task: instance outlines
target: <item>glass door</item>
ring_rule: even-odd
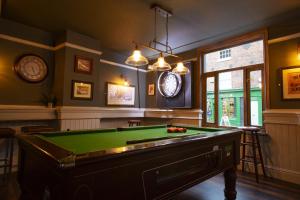
[[[206,124],[207,126],[211,126],[215,125],[217,119],[216,112],[217,111],[216,104],[215,90],[216,86],[215,80],[215,76],[209,76],[205,78],[205,84],[204,82],[206,94],[205,95],[206,107],[205,118]]]
[[[248,117],[248,124],[252,125],[253,126],[262,126],[263,124],[263,119],[262,115],[263,107],[263,80],[262,81],[263,74],[263,70],[261,69],[249,69],[247,73],[248,79],[247,77],[248,83],[248,89],[249,87],[248,96],[248,102],[250,102],[248,105],[249,114]]]

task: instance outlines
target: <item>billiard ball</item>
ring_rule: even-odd
[[[186,128],[177,128],[177,132],[184,133],[186,132]]]
[[[168,129],[167,127],[167,132],[170,133],[175,133],[177,131],[175,127],[169,127]]]

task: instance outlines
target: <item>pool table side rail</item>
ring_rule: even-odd
[[[54,144],[40,138],[35,135],[18,135],[17,138],[20,146],[26,147],[35,152],[42,155],[54,165],[55,165],[59,168],[67,168],[74,167],[75,165],[76,156],[74,153],[60,147]]]
[[[35,135],[41,135],[47,137],[59,136],[70,135],[77,135],[87,133],[100,133],[113,132],[117,132],[117,129],[113,129],[115,128],[111,129],[89,129],[83,130],[67,131],[61,131],[49,132],[35,133]]]
[[[163,140],[144,143],[130,145],[123,147],[113,148],[99,151],[89,152],[82,154],[75,154],[60,147],[35,135],[24,135],[18,136],[19,142],[32,150],[36,151],[40,154],[44,154],[47,158],[52,160],[57,166],[57,168],[65,169],[96,161],[116,158],[122,156],[131,155],[137,153],[149,151],[154,149],[158,150],[165,147],[166,145],[170,146],[182,145],[199,140],[209,140],[215,137],[222,137],[226,136],[231,137],[234,135],[242,133],[237,129],[233,129],[231,130],[227,130],[211,133],[208,135],[195,135],[187,136],[180,138],[175,138]]]
[[[121,127],[117,128],[117,131],[127,131],[142,130],[148,129],[161,128],[167,128],[168,125],[166,124],[162,125],[158,125],[150,126],[143,126],[127,127]]]
[[[226,130],[233,129],[231,128],[218,128],[204,127],[187,126],[180,126],[174,125],[170,124],[172,125],[165,125],[149,126],[145,126],[129,127],[121,127],[116,129],[119,131],[126,131],[139,130],[146,129],[159,128],[176,127],[180,127],[189,129],[194,130],[205,131],[212,132]]]

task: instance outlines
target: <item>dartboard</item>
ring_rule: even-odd
[[[180,75],[170,72],[165,72],[161,73],[158,79],[158,87],[160,94],[166,97],[174,97],[180,92],[182,85],[182,80]]]

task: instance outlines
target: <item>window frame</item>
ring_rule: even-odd
[[[221,62],[231,60],[232,59],[231,52],[231,48],[227,48],[219,51],[219,59],[218,57],[217,62]],[[224,55],[223,59],[222,57],[221,59],[222,55],[221,56],[222,52],[225,52],[223,53]],[[226,57],[227,53],[227,52],[228,51],[229,52],[228,55],[230,56]]]
[[[252,71],[256,69],[262,69],[262,110],[269,109],[269,80],[268,76],[269,72],[268,53],[268,33],[266,29],[262,29],[257,31],[249,33],[239,36],[223,40],[223,41],[198,48],[198,61],[199,71],[195,71],[200,73],[194,77],[199,79],[199,83],[197,80],[195,84],[199,84],[199,86],[195,88],[200,90],[196,94],[195,101],[199,101],[194,104],[203,110],[203,121],[205,126],[219,126],[218,123],[219,120],[217,110],[218,112],[218,74],[222,72],[239,70],[240,69],[244,70],[244,97],[247,98],[244,102],[244,108],[246,108],[244,111],[244,125],[250,125],[250,112],[247,111],[250,109],[250,91],[249,87],[248,78],[251,73],[247,71]],[[263,40],[264,63],[234,68],[235,69],[228,69],[204,73],[204,55],[211,52],[218,51],[231,48],[240,45],[256,41],[258,40]],[[206,116],[206,78],[214,76],[215,82],[215,110],[214,115],[215,123],[207,123]]]

